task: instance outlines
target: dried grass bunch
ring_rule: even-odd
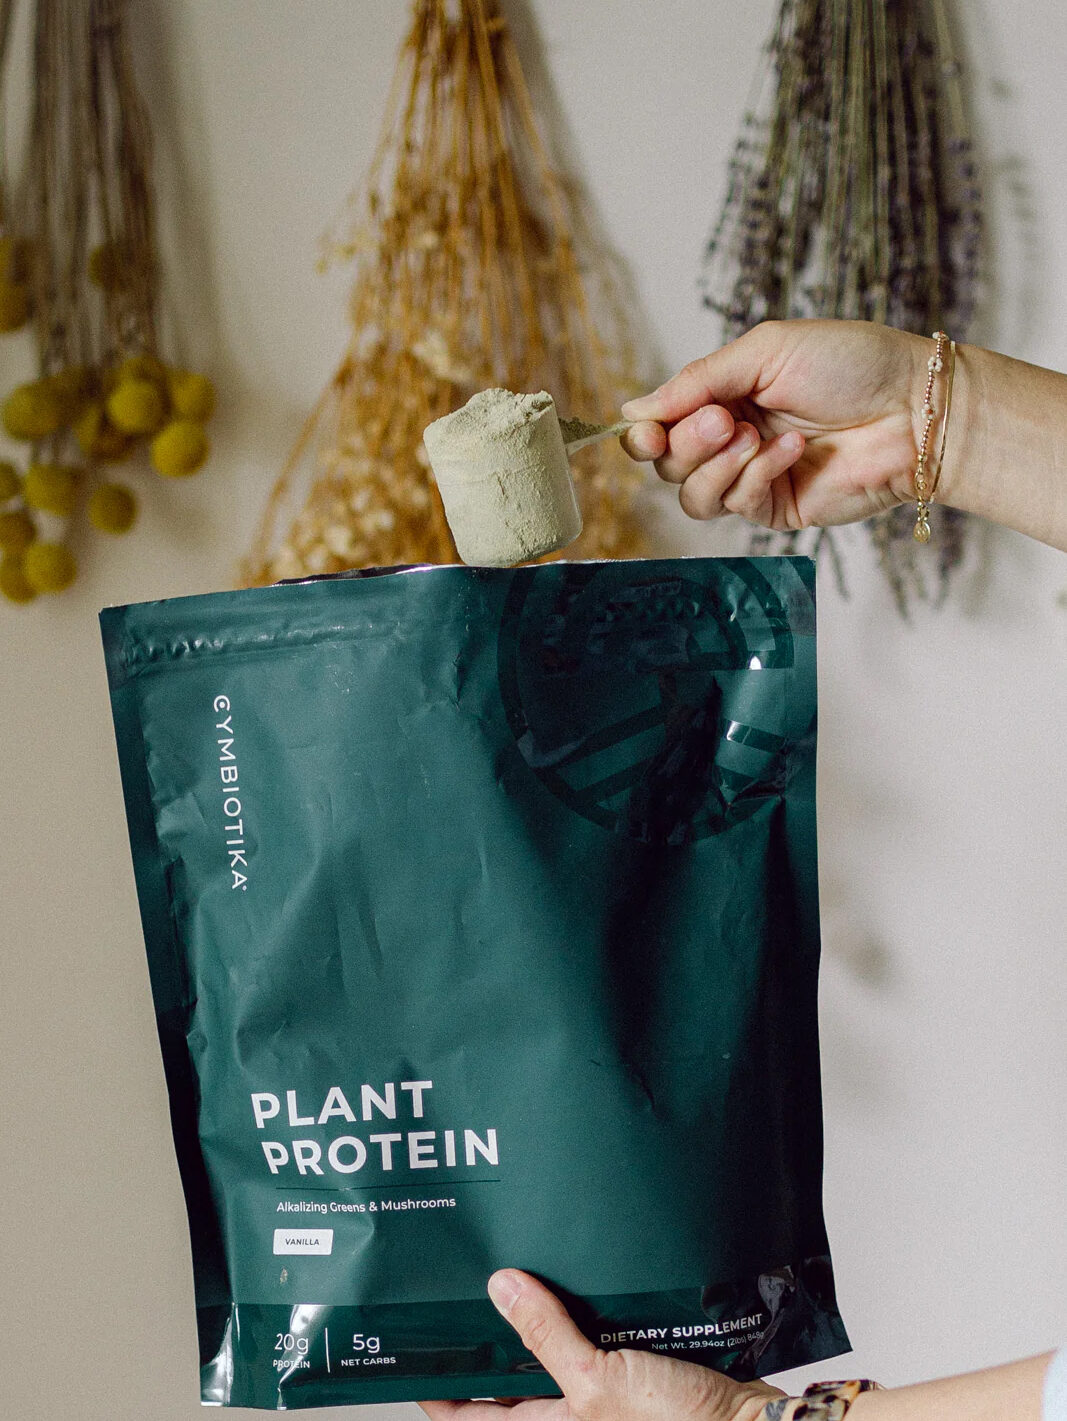
[[[382,134],[354,229],[346,232],[331,253],[356,263],[350,303],[351,340],[340,366],[309,419],[269,499],[244,575],[251,585],[375,564],[456,561],[456,553],[422,445],[423,428],[485,387],[550,391],[562,414],[608,419],[638,387],[630,336],[608,259],[579,236],[579,213],[547,156],[513,40],[495,0],[415,0],[411,27],[403,45]],[[640,555],[644,545],[631,503],[638,476],[619,449],[597,446],[577,455],[575,472],[587,530],[571,555],[596,558]]]
[[[926,335],[941,327],[962,341],[974,313],[979,277],[981,196],[957,61],[942,0],[784,0],[729,169],[726,200],[709,245],[704,273],[706,305],[723,316],[725,338],[732,338],[765,318],[830,317],[874,320]],[[911,537],[915,516],[905,508],[870,523],[870,534],[901,610],[912,596],[929,594],[920,566],[930,562]],[[964,515],[937,508],[937,578],[942,592],[963,554]],[[834,552],[831,534],[817,535]]]

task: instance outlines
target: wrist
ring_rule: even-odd
[[[960,407],[954,399],[946,453],[944,501],[958,509],[1017,530],[1067,551],[1067,464],[1062,453],[1067,444],[1067,377],[973,345],[958,350],[958,369],[962,379]]]
[[[855,1399],[850,1408],[849,1415],[849,1421],[871,1421],[872,1411],[879,1407],[887,1394],[887,1388],[878,1389],[863,1393]]]

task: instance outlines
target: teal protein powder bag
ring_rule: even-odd
[[[554,1384],[487,1300],[486,1278],[501,1265],[527,1269],[549,1282],[598,1346],[655,1349],[744,1379],[827,1358],[849,1348],[837,1308],[821,1204],[821,1117],[816,1012],[818,929],[814,796],[816,683],[813,565],[804,558],[758,558],[555,564],[512,570],[447,567],[399,569],[109,609],[102,622],[136,877],[192,1242],[204,1403],[282,1409],[372,1401],[553,1394]]]

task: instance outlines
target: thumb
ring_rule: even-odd
[[[579,1330],[558,1298],[536,1279],[520,1271],[508,1269],[494,1273],[488,1283],[489,1296],[498,1310],[516,1330],[524,1345],[546,1369],[568,1397],[586,1389],[585,1383],[598,1355],[597,1350]]]
[[[780,342],[773,338],[774,323],[764,323],[710,354],[691,362],[652,394],[624,403],[620,410],[626,419],[672,424],[704,406],[721,404],[741,399],[768,382],[764,368],[779,351]]]

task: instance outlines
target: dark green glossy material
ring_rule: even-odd
[[[815,653],[813,566],[805,559],[696,559],[485,570],[456,567],[393,571],[111,609],[102,618],[136,875],[192,1237],[205,1402],[277,1408],[452,1396],[550,1393],[554,1387],[485,1299],[485,1278],[499,1265],[524,1267],[550,1280],[601,1345],[658,1347],[745,1377],[845,1351],[821,1211],[821,1129],[816,1016],[818,945],[814,811]]]

